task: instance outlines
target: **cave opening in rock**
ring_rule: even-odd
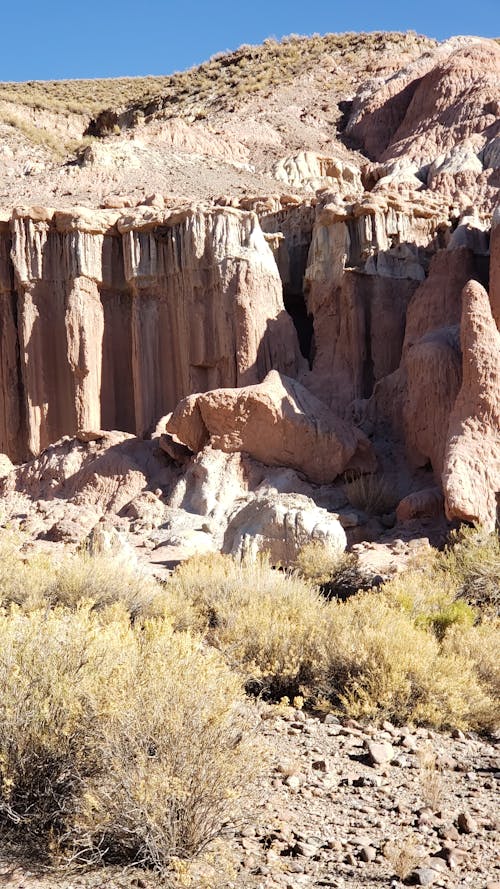
[[[314,335],[313,322],[313,316],[308,313],[304,291],[292,287],[288,285],[284,285],[283,290],[283,296],[285,308],[292,318],[297,334],[302,355],[308,360],[310,367],[312,367],[314,346],[313,333]]]

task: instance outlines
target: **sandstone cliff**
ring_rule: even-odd
[[[117,211],[89,211],[82,207],[68,212],[33,207],[4,217],[0,227],[1,367],[0,449],[16,460],[37,453],[52,442],[81,428],[104,428],[144,434],[185,395],[222,386],[240,386],[259,382],[272,367],[295,376],[301,363],[295,331],[283,305],[281,283],[274,259],[253,213],[219,208],[161,212],[143,207],[124,216]]]

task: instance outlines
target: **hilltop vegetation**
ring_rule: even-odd
[[[185,71],[163,76],[132,77],[80,80],[10,82],[0,83],[0,99],[38,111],[45,110],[63,114],[75,114],[90,118],[109,108],[119,113],[129,109],[147,114],[159,112],[167,116],[193,113],[226,107],[248,93],[263,92],[274,86],[288,82],[313,70],[318,66],[326,66],[333,75],[337,66],[370,73],[370,64],[375,67],[383,55],[395,51],[423,49],[436,44],[434,40],[411,33],[387,32],[353,33],[306,37],[294,35],[279,40],[269,39],[256,46],[245,45],[233,52],[219,53],[206,62]]]

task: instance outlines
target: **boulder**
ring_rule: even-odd
[[[409,494],[401,500],[396,509],[396,517],[398,522],[404,522],[409,521],[415,518],[430,518],[443,515],[444,498],[442,492],[437,486],[426,488]]]
[[[5,454],[0,454],[0,478],[4,478],[9,475],[9,473],[13,470],[14,466],[12,462],[9,457]]]
[[[481,523],[492,530],[495,526],[497,512],[496,495],[500,490],[500,334],[494,320],[488,295],[479,283],[472,281],[464,287],[461,329],[462,367],[462,384],[450,416],[447,441],[442,478],[447,518]]]
[[[203,394],[193,395],[180,402],[168,423],[168,431],[194,451],[199,451],[207,444],[226,453],[245,452],[266,465],[291,467],[302,473],[312,482],[322,484],[331,482],[348,468],[371,471],[375,468],[376,460],[369,440],[357,427],[341,419],[299,383],[272,370],[261,384],[235,389],[219,389]]]
[[[252,497],[243,506],[237,504],[225,531],[222,551],[241,558],[254,558],[261,552],[267,553],[272,564],[286,567],[294,564],[301,549],[307,542],[316,541],[321,542],[335,553],[341,553],[346,547],[346,536],[337,516],[317,507],[311,499],[302,495],[292,494],[280,494],[270,497],[262,496]]]

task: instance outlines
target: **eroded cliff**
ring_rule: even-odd
[[[125,216],[116,211],[90,211],[80,207],[68,212],[30,207],[3,218],[0,231],[1,353],[1,410],[0,449],[16,460],[38,453],[50,443],[79,429],[117,429],[143,435],[185,395],[222,386],[240,386],[260,382],[272,367],[295,376],[302,364],[293,323],[284,309],[279,273],[254,213],[225,208],[200,208],[163,212],[141,207]]]

